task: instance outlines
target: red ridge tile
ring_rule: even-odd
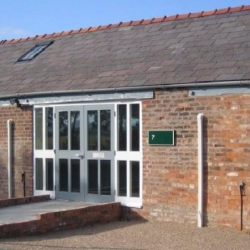
[[[243,7],[242,9],[243,10],[241,11],[250,10],[250,5],[247,5]]]
[[[150,19],[147,19],[142,21],[141,24],[144,25],[151,24],[153,22],[154,18]]]
[[[91,27],[89,30],[89,32],[93,32],[98,30],[100,27],[100,26],[96,27]]]
[[[215,14],[217,10],[213,10],[211,11],[206,11],[202,13],[203,18],[205,16],[215,15],[213,14]]]
[[[177,19],[179,15],[178,14],[176,15],[169,16],[164,20],[167,21],[172,21]]]
[[[202,16],[203,12],[202,10],[202,12],[190,13],[189,18],[197,18]]]
[[[4,43],[6,44],[10,44],[12,40],[8,40]]]
[[[69,34],[71,35],[79,33],[81,30],[82,29],[77,29],[79,30],[71,30],[73,31]]]
[[[106,25],[104,25],[100,26],[99,30],[103,30],[107,29],[112,25],[110,24]]]
[[[163,22],[166,18],[166,16],[158,18],[156,18],[151,22],[154,23]]]
[[[64,31],[62,35],[65,36],[66,35],[70,35],[68,34],[72,33],[73,30],[69,30],[71,31]]]
[[[217,10],[216,15],[228,13],[228,12],[230,9],[230,7],[222,9],[219,9]]]
[[[136,21],[132,21],[131,26],[136,26],[141,24],[144,20],[143,18],[142,20]]]
[[[23,39],[13,39],[11,43],[12,44],[14,44],[19,42]]]
[[[62,36],[60,35],[64,32],[56,32],[58,33],[54,33],[53,37],[57,37]]]
[[[177,19],[179,19],[177,20],[185,19],[189,18],[190,14],[189,12],[188,14],[184,14],[178,15]]]
[[[45,34],[47,35],[43,38],[51,38],[53,34]]]
[[[34,39],[38,40],[36,39],[41,39],[45,37],[47,34],[42,35],[36,36],[36,38]]]
[[[238,12],[242,10],[244,6],[243,4],[242,6],[231,8],[230,7],[229,13]]]
[[[111,24],[109,28],[116,28],[120,26],[121,24],[121,22],[116,24]]]
[[[124,22],[119,26],[122,27],[126,27],[131,25],[132,21],[127,21],[129,22]]]

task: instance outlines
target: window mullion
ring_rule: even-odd
[[[131,133],[132,135],[131,130],[131,108],[130,104],[127,104],[127,148],[126,152],[130,152],[131,150]]]

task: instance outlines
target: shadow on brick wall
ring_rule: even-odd
[[[143,222],[147,222],[148,220],[144,219],[146,218],[144,217],[140,214],[141,209],[132,208],[128,207],[122,206],[122,211],[120,219],[121,221],[125,220],[123,221],[135,220]]]

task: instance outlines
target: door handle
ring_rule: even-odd
[[[81,160],[84,159],[84,155],[82,154],[75,154],[75,156],[80,158]]]

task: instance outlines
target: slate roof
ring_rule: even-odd
[[[0,41],[0,96],[38,92],[46,92],[76,90],[101,89],[141,86],[154,86],[172,84],[182,84],[199,82],[217,82],[230,80],[250,80],[250,6],[242,6],[234,8],[166,17],[109,25],[39,36],[30,38],[6,41]],[[15,63],[19,58],[39,42],[54,40],[54,43],[30,62]]]

